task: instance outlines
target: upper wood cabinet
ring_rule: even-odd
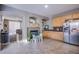
[[[54,27],[62,26],[65,19],[63,16],[61,17],[57,17],[52,20],[52,23]]]
[[[60,19],[60,24],[59,22],[60,26],[63,26],[64,20],[65,22],[65,17],[63,15]]]
[[[62,26],[65,20],[70,20],[75,18],[79,18],[79,12],[74,12],[76,13],[72,13],[61,16],[53,18],[52,23],[54,27],[57,27]]]
[[[52,21],[52,25],[55,26],[59,25],[58,24],[58,20],[57,22],[58,18],[54,18]]]
[[[73,15],[73,18],[79,18],[79,13],[76,12],[76,13],[71,14]]]
[[[74,18],[73,17],[73,15],[72,14],[68,14],[64,16],[65,20],[70,19]]]

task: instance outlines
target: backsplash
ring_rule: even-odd
[[[59,27],[53,27],[53,31],[56,31],[63,32],[63,27],[61,26]]]
[[[59,27],[53,27],[53,29],[44,29],[47,31],[54,31],[59,32],[63,32],[63,27],[61,26]]]

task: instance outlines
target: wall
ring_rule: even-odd
[[[36,17],[38,21],[36,22],[38,22],[41,29],[40,29],[42,33],[42,21],[41,20],[46,18],[48,17],[38,15],[33,13],[27,12],[13,8],[6,6],[4,6],[4,10],[0,12],[3,14],[0,14],[0,15],[7,16],[13,17],[11,16],[16,17],[18,17],[22,19],[22,25],[21,23],[22,27],[22,39],[27,41],[27,27],[29,27],[29,17]]]
[[[51,16],[47,22],[47,25],[49,25],[49,29],[53,29],[52,21],[51,18],[52,20]]]
[[[44,24],[43,22],[43,28],[46,26],[44,25],[48,25],[50,30],[51,29],[53,28],[52,22],[51,18],[52,19],[50,16],[45,22],[43,19]]]

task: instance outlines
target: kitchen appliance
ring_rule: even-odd
[[[69,26],[70,28],[69,22],[65,22],[63,25],[63,29],[64,35],[64,42],[69,43],[70,41],[69,42],[70,30]]]
[[[68,21],[63,24],[64,36],[64,42],[72,44],[79,45],[79,20],[70,20],[72,21]]]

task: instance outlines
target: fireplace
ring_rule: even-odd
[[[37,36],[39,35],[39,31],[37,30],[31,30],[30,32],[32,36],[31,39],[33,38],[33,34],[35,36]]]
[[[36,36],[39,35],[39,31],[37,30],[31,30],[31,32],[30,30],[31,34]]]
[[[33,39],[33,36],[38,37],[36,36],[40,36],[40,28],[38,27],[28,27],[27,32],[28,32],[27,36],[28,34],[28,39],[29,41]]]

